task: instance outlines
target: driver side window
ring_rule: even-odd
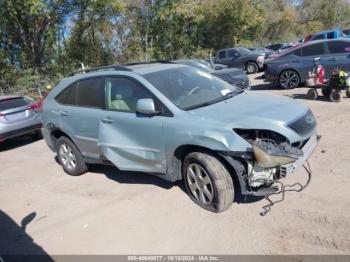
[[[106,78],[106,94],[107,92],[106,99],[107,99],[106,106],[108,110],[112,110],[132,113],[136,113],[136,106],[138,99],[153,98],[151,94],[148,92],[140,85],[136,82],[126,78],[121,78],[114,77],[116,78]]]
[[[228,57],[230,57],[231,58],[240,56],[239,52],[235,50],[229,50],[228,53]]]

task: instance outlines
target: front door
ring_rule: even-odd
[[[152,173],[165,173],[166,169],[165,156],[163,125],[164,117],[160,115],[156,116],[148,116],[137,113],[136,108],[137,100],[145,98],[154,98],[146,88],[132,79],[120,77],[112,77],[106,79],[106,108],[101,115],[99,129],[99,140],[98,144],[103,155],[117,167],[121,170],[149,172]]]

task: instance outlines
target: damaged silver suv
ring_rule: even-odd
[[[266,195],[277,190],[274,184],[304,164],[318,144],[318,137],[316,133],[316,120],[309,108],[285,97],[256,94],[249,91],[244,91],[200,70],[188,66],[163,62],[134,64],[125,66],[119,65],[106,66],[78,72],[60,81],[44,101],[42,110],[43,134],[49,147],[57,153],[58,160],[66,173],[76,176],[87,172],[89,163],[114,164],[119,170],[136,171],[150,173],[172,182],[183,180],[190,198],[201,207],[214,212],[221,212],[229,208],[234,200],[235,190],[244,195]]]

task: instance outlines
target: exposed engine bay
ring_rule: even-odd
[[[304,185],[298,182],[291,185],[284,185],[279,179],[284,176],[279,170],[281,166],[295,162],[304,155],[301,147],[305,142],[296,143],[296,146],[291,145],[287,138],[282,135],[270,130],[244,130],[240,129],[234,131],[251,144],[254,157],[250,160],[246,159],[247,167],[246,181],[251,190],[256,191],[266,188],[271,190],[264,190],[260,191],[268,202],[268,204],[263,207],[264,212],[259,213],[264,216],[268,213],[273,205],[284,200],[285,192],[289,191],[300,192],[308,185],[311,179],[311,170],[309,164],[303,166],[308,176],[307,181]],[[273,201],[270,196],[281,194],[281,199]]]
[[[244,130],[240,129],[234,131],[248,141],[252,146],[254,156],[254,160],[247,160],[247,171],[248,175],[247,179],[248,185],[252,188],[257,188],[266,185],[271,185],[280,177],[279,170],[279,166],[296,161],[298,158],[303,156],[303,153],[301,149],[297,147],[291,146],[287,138],[273,131],[267,130]]]

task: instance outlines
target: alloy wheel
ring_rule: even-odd
[[[293,71],[289,70],[288,70],[284,72],[283,72],[280,77],[279,82],[282,88],[287,89],[295,88],[298,87],[299,83],[299,77],[297,73]]]
[[[214,192],[212,183],[209,176],[202,166],[198,164],[194,163],[193,163],[188,166],[186,173],[186,177],[189,189],[193,197],[199,202],[205,205],[212,203],[214,196]]]
[[[257,66],[255,63],[248,63],[247,66],[247,72],[250,74],[254,73],[258,71]]]
[[[71,147],[67,144],[64,143],[60,145],[59,151],[59,155],[61,162],[66,168],[70,170],[74,170],[76,166],[76,157]]]

